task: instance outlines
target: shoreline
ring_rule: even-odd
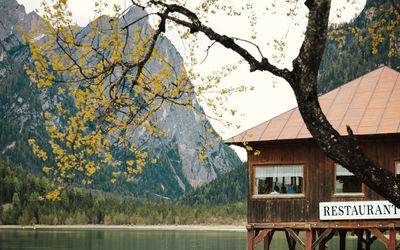
[[[243,232],[247,232],[244,224],[242,225],[111,225],[91,224],[86,225],[28,225],[24,226],[20,225],[0,225],[0,229],[24,229],[31,230],[42,229],[65,230],[103,230],[137,230],[172,231],[222,231]]]

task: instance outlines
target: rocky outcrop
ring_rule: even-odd
[[[36,12],[31,12],[27,14],[23,5],[18,4],[15,0],[0,0],[0,40],[3,40],[12,35],[14,35],[20,39],[21,39],[22,34],[17,30],[17,26],[21,27],[26,33],[36,33],[39,37],[45,29],[44,23],[40,16]]]

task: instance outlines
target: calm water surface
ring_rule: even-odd
[[[135,249],[158,250],[167,250],[171,249],[176,250],[194,249],[205,250],[221,250],[225,249],[234,250],[242,250],[246,249],[246,232],[220,231],[186,231],[164,230],[134,230],[86,229],[73,230],[69,229],[60,230],[48,229],[26,230],[18,229],[10,230],[0,230],[0,250],[16,249],[21,250],[27,249],[32,250],[44,250],[49,249],[63,250],[67,249],[82,250],[130,250]],[[287,249],[286,239],[283,233],[276,232],[271,245],[271,249]],[[356,241],[354,237],[347,240],[347,249],[356,249]],[[329,243],[329,249],[338,249],[338,237],[334,237]],[[372,245],[372,249],[384,249],[383,244],[376,242]],[[261,242],[256,249],[263,249]]]

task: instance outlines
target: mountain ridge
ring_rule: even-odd
[[[160,128],[169,132],[169,136],[161,138],[150,138],[139,133],[134,140],[142,141],[149,140],[143,150],[153,157],[157,155],[157,166],[149,165],[144,168],[142,173],[131,183],[120,182],[116,185],[112,185],[109,180],[112,174],[112,169],[106,169],[97,176],[100,183],[95,182],[91,188],[98,188],[107,191],[113,191],[137,195],[158,195],[170,198],[178,197],[185,192],[214,179],[218,176],[242,163],[234,151],[221,142],[215,143],[205,149],[208,156],[203,162],[198,161],[197,148],[205,143],[206,136],[214,139],[219,136],[215,133],[202,133],[212,128],[208,121],[199,119],[197,114],[184,107],[170,107],[161,109],[156,115]],[[6,44],[0,52],[3,59],[0,63],[0,70],[3,76],[0,80],[1,103],[0,113],[3,118],[0,124],[3,132],[0,132],[0,152],[2,156],[23,166],[39,174],[43,164],[33,156],[27,143],[27,139],[35,139],[43,149],[48,150],[50,146],[45,146],[50,137],[44,128],[44,114],[46,110],[56,114],[55,104],[59,102],[67,102],[72,107],[74,100],[66,94],[60,94],[55,87],[39,89],[31,83],[23,69],[23,65],[30,65],[31,61],[30,52],[27,46],[21,43],[21,38],[12,32],[19,23],[25,24],[24,18],[31,19],[36,15],[24,13],[24,8],[17,4],[15,0],[1,0],[0,21],[6,16],[13,15],[13,11],[17,11],[21,18],[3,26],[9,30],[0,30],[0,44]],[[173,61],[175,66],[181,64],[182,58],[167,38],[163,38],[157,45],[159,50],[167,54],[169,60]],[[33,27],[23,27],[24,29],[37,31],[36,36],[41,39],[42,26],[37,20]],[[140,11],[136,8],[129,11],[124,19],[135,18],[135,15],[140,15]],[[193,95],[193,105],[202,110]],[[150,27],[145,18],[141,24],[144,27]],[[84,32],[85,26],[79,31]]]

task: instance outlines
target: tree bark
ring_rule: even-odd
[[[349,136],[341,136],[331,125],[322,111],[318,100],[317,89],[317,81],[318,71],[325,47],[327,37],[329,16],[331,0],[306,0],[305,3],[309,10],[308,21],[305,37],[298,56],[293,61],[293,70],[280,69],[273,65],[265,58],[258,60],[245,49],[236,43],[234,38],[219,34],[209,27],[201,23],[196,14],[181,6],[157,1],[150,1],[153,5],[161,6],[169,11],[162,13],[158,13],[159,16],[189,28],[193,32],[202,32],[211,40],[219,43],[226,48],[234,51],[245,59],[250,64],[250,71],[268,71],[287,80],[294,91],[298,105],[299,110],[310,133],[327,156],[353,173],[360,180],[380,195],[400,208],[400,183],[391,172],[377,165],[364,154],[350,128],[348,127]],[[188,18],[183,20],[168,14],[171,13],[178,13]]]
[[[322,111],[318,100],[317,91],[317,79],[319,66],[323,53],[327,36],[328,20],[329,18],[330,0],[314,1],[306,2],[314,2],[307,5],[310,9],[309,18],[305,39],[301,48],[299,56],[294,60],[293,80],[288,82],[294,90],[300,113],[309,131],[320,147],[325,153],[329,157],[353,173],[359,179],[376,192],[389,200],[398,207],[400,207],[400,183],[390,171],[380,167],[364,154],[352,132],[350,127],[347,127],[349,136],[341,136],[331,125]]]

